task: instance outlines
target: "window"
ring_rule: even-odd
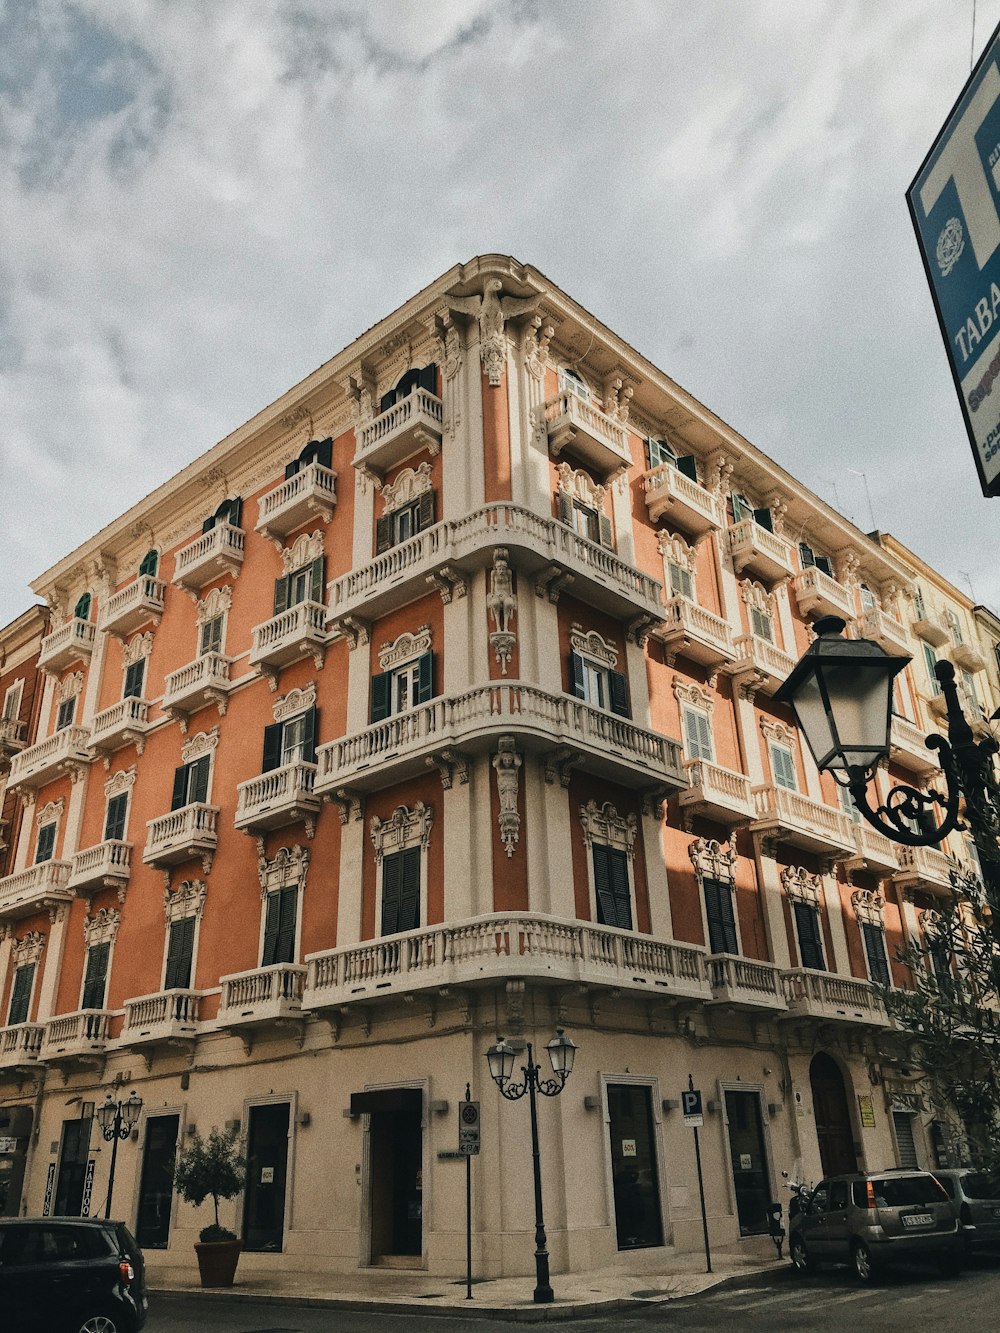
[[[316,762],[316,731],[317,709],[313,707],[283,721],[266,726],[264,732],[262,772],[268,772],[291,763],[302,762],[312,764]]]
[[[917,587],[914,593],[914,611],[917,620],[926,620],[927,616],[925,600],[921,589]]]
[[[295,958],[297,901],[298,895],[298,886],[290,886],[267,893],[265,901],[265,918],[262,960],[262,966],[293,962]]]
[[[3,719],[9,721],[17,721],[19,717],[23,693],[23,680],[17,680],[7,688],[4,699],[2,715]]]
[[[752,519],[760,526],[769,531],[773,531],[773,521],[770,509],[766,507],[754,508],[743,494],[732,492],[733,518],[734,524],[746,519]]]
[[[221,653],[222,647],[224,620],[224,615],[220,614],[202,624],[200,628],[198,657],[213,653]]]
[[[817,970],[825,970],[825,961],[822,943],[819,911],[818,906],[812,903],[799,900],[794,900],[793,909],[800,956],[801,967]]]
[[[891,982],[883,926],[870,921],[862,921],[860,925],[870,979],[876,984],[888,986]]]
[[[974,721],[983,721],[984,712],[977,695],[974,679],[971,673],[962,668],[961,674],[968,711]]]
[[[175,771],[171,805],[171,810],[176,810],[193,803],[202,803],[207,802],[210,771],[211,756],[206,754],[197,759],[178,767]]]
[[[276,580],[274,599],[274,615],[278,615],[289,608],[307,601],[323,604],[325,557],[319,555],[309,563]]]
[[[839,800],[842,812],[854,823],[859,823],[861,819],[861,815],[851,792],[848,788],[841,786],[838,782],[837,787]]]
[[[870,587],[864,583],[860,583],[860,594],[862,609],[867,612],[872,611],[876,609],[876,601],[875,596]]]
[[[610,518],[600,510],[572,496],[561,489],[557,496],[559,519],[584,538],[609,548],[613,547],[612,527]]]
[[[788,747],[779,744],[771,743],[769,749],[774,784],[793,791],[797,790],[797,779],[793,752]]]
[[[123,699],[132,697],[141,698],[143,689],[146,662],[146,658],[140,658],[128,666],[125,673],[123,693]]]
[[[91,945],[87,950],[85,972],[81,1000],[81,1009],[100,1009],[104,1008],[108,967],[111,945],[109,940]]]
[[[845,1210],[848,1206],[848,1181],[832,1181],[830,1186],[827,1210],[831,1212]]]
[[[751,629],[754,636],[769,643],[773,643],[773,620],[770,613],[755,606],[750,606]]]
[[[202,533],[208,532],[213,529],[220,523],[227,523],[236,528],[241,527],[242,515],[242,500],[239,496],[223,501],[212,515],[205,519],[202,526]]]
[[[389,935],[418,928],[420,924],[421,850],[418,846],[383,856],[382,874],[381,935]]]
[[[76,704],[76,696],[71,696],[60,703],[57,712],[55,729],[57,732],[64,729],[72,724],[74,720]]]
[[[952,609],[948,608],[945,613],[951,635],[956,646],[962,645],[964,641],[961,624],[957,615]]]
[[[332,468],[332,436],[322,440],[312,440],[308,442],[296,459],[292,460],[285,468],[285,478],[289,479],[308,466],[315,463],[329,469]]]
[[[927,672],[933,694],[937,695],[941,693],[941,686],[935,674],[935,667],[937,663],[937,657],[935,649],[929,644],[923,643],[922,648]]]
[[[672,445],[664,439],[648,437],[646,442],[647,464],[649,470],[665,465],[670,465],[693,481],[698,482],[696,462],[693,455],[678,455]]]
[[[379,402],[379,414],[383,413],[400,400],[405,398],[416,389],[420,388],[437,397],[437,365],[432,363],[424,367],[410,370],[403,375],[392,390],[383,395]]]
[[[817,554],[809,544],[803,541],[799,543],[800,560],[803,568],[815,567],[828,576],[833,577],[832,563],[828,557]]]
[[[146,554],[140,564],[138,572],[140,577],[144,576],[155,577],[158,571],[159,554],[154,548]]]
[[[32,962],[18,966],[14,973],[8,1017],[8,1025],[22,1024],[28,1020],[30,1002],[36,965]]]
[[[39,864],[52,859],[54,852],[55,839],[57,826],[56,822],[50,822],[41,826],[38,831],[35,856],[35,863]]]
[[[122,792],[108,800],[104,830],[104,841],[124,841],[128,806],[128,792]]]
[[[685,747],[689,759],[702,759],[711,762],[714,758],[714,751],[709,713],[685,706],[682,710],[684,727]]]
[[[84,620],[88,620],[90,616],[92,601],[90,592],[85,592],[79,599],[74,608],[74,617]]]
[[[380,554],[404,542],[433,525],[435,521],[435,498],[433,490],[425,490],[413,501],[382,516],[376,521],[376,554]]]
[[[689,601],[694,601],[694,578],[690,568],[670,559],[667,565],[671,595],[682,597]]]
[[[628,856],[625,851],[594,842],[592,847],[597,919],[599,924],[632,930],[631,896],[628,869]]]
[[[560,391],[570,391],[585,401],[589,402],[591,397],[590,389],[579,375],[571,369],[566,368],[559,370],[559,385]]]
[[[170,922],[168,930],[164,984],[164,990],[187,989],[191,983],[196,916],[192,915]]]
[[[733,899],[733,886],[731,882],[704,877],[703,881],[710,954],[737,954],[739,950]]]
[[[433,653],[425,652],[418,657],[395,668],[375,675],[372,680],[372,698],[371,719],[372,723],[384,720],[389,716],[405,712],[418,705],[429,701],[433,696]]]
[[[630,716],[626,680],[624,674],[573,650],[570,655],[570,669],[573,695],[598,708],[606,709],[625,717]]]

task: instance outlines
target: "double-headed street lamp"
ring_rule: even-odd
[[[109,1092],[105,1101],[97,1110],[96,1115],[104,1140],[112,1143],[112,1152],[104,1218],[110,1218],[117,1156],[118,1142],[127,1139],[137,1122],[143,1106],[142,1100],[134,1089],[127,1100],[113,1100]]]
[[[521,1067],[523,1082],[511,1083],[517,1051],[501,1035],[486,1053],[490,1074],[505,1099],[518,1100],[527,1094],[529,1098],[535,1210],[535,1244],[536,1284],[533,1295],[534,1303],[551,1303],[554,1295],[550,1282],[548,1249],[543,1217],[536,1094],[552,1097],[560,1094],[573,1068],[577,1046],[560,1027],[546,1046],[554,1077],[546,1080],[541,1077],[541,1065],[534,1062],[531,1042],[527,1043],[527,1064]]]

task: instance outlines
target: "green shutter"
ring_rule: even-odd
[[[169,989],[187,989],[190,985],[196,917],[190,916],[171,923],[169,929],[164,988]]]
[[[741,522],[745,518],[753,516],[753,510],[744,496],[736,492],[732,492],[731,496],[733,512],[733,518],[734,524]]]
[[[626,678],[624,674],[610,669],[608,673],[609,691],[609,701],[611,711],[621,716],[626,717],[630,716]]]
[[[773,524],[772,515],[770,509],[766,507],[753,509],[753,517],[756,523],[761,527],[769,531],[773,531]]]
[[[88,620],[90,616],[92,601],[91,594],[87,592],[82,594],[75,606],[74,611],[74,617],[84,620]]]
[[[382,866],[382,893],[381,932],[383,936],[396,934],[399,929],[400,901],[402,880],[402,853],[394,853],[383,857]]]
[[[187,802],[187,765],[181,765],[175,769],[170,810],[174,811],[184,806]]]
[[[599,537],[600,545],[609,549],[613,549],[613,537],[611,520],[608,516],[601,512],[598,513],[599,529]]]
[[[793,755],[784,746],[772,745],[770,749],[774,782],[778,785],[790,790],[797,790],[797,781]]]
[[[582,657],[574,651],[570,652],[570,673],[571,693],[579,699],[585,699],[586,695],[585,688],[584,665]]]
[[[139,659],[128,667],[125,674],[123,693],[123,698],[135,697],[139,699],[142,695],[146,662],[145,659]]]
[[[53,822],[43,825],[38,832],[35,857],[36,864],[50,860],[53,856],[56,830],[56,824]]]
[[[381,554],[391,549],[394,543],[393,538],[393,516],[389,514],[377,519],[376,524],[376,555]]]
[[[435,497],[433,491],[428,490],[422,493],[419,498],[416,510],[416,519],[415,532],[424,531],[435,523]]]
[[[804,542],[800,542],[798,547],[801,565],[803,569],[811,567],[815,565],[815,559],[814,554],[810,546]]]
[[[262,763],[261,772],[265,773],[275,770],[280,766],[281,760],[283,723],[274,723],[266,726],[264,730]]]
[[[210,755],[205,755],[190,764],[189,803],[203,803],[207,801],[210,766]]]
[[[793,905],[802,967],[817,970],[825,970],[825,965],[818,909],[812,904],[796,901]]]
[[[120,841],[124,839],[128,802],[128,793],[124,792],[108,800],[104,832],[104,840],[116,840]]]
[[[273,614],[278,615],[288,609],[290,597],[290,577],[287,575],[275,580],[273,608]]]
[[[311,562],[310,571],[310,589],[309,600],[322,605],[324,601],[325,569],[325,556],[318,556]]]
[[[693,455],[680,456],[676,460],[676,466],[679,471],[691,480],[697,483],[698,479],[696,461]]]
[[[433,696],[433,653],[427,652],[418,659],[417,666],[417,681],[414,700],[414,705],[428,702]]]
[[[391,715],[391,691],[393,676],[391,672],[383,672],[375,675],[372,679],[371,722],[375,723],[384,720]]]
[[[598,923],[626,929],[632,928],[627,862],[627,855],[622,851],[595,843],[592,848]]]
[[[306,763],[316,763],[316,740],[318,732],[318,711],[314,705],[306,713],[303,719],[302,760]]]
[[[713,751],[711,729],[708,715],[696,709],[687,708],[683,709],[686,744],[690,758],[712,761]]]
[[[26,1022],[28,1018],[31,993],[35,970],[35,963],[21,965],[15,969],[8,1018],[8,1026]]]
[[[435,363],[430,363],[418,371],[418,385],[437,397],[437,367]]]
[[[279,963],[288,963],[294,961],[295,949],[295,924],[298,889],[294,886],[272,892],[267,895],[263,954],[262,965],[266,966]]]
[[[888,985],[890,980],[889,966],[886,954],[884,933],[882,927],[872,922],[862,922],[861,927],[864,945],[869,967],[869,976],[875,984]]]
[[[405,849],[401,854],[401,865],[398,924],[396,928],[400,931],[417,929],[420,924],[420,886],[421,852],[419,847]]]
[[[709,937],[709,949],[712,954],[723,953],[734,954],[738,953],[738,944],[735,920],[732,886],[728,883],[709,878],[704,878],[704,888]]]
[[[81,1006],[82,1009],[100,1009],[104,1007],[110,946],[109,942],[92,945],[87,951],[86,966]]]
[[[153,549],[148,552],[140,564],[138,572],[140,576],[144,576],[155,577],[158,571],[158,562],[159,558],[157,550]]]

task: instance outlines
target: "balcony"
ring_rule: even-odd
[[[690,786],[678,794],[678,801],[686,820],[691,816],[700,816],[731,827],[752,820],[755,812],[750,779],[744,775],[702,759],[687,760],[684,765]]]
[[[956,667],[970,673],[975,673],[986,669],[987,661],[980,649],[976,645],[965,643],[955,645],[950,651],[951,658]]]
[[[74,616],[66,623],[42,639],[38,661],[39,669],[55,674],[60,672],[70,665],[89,659],[93,650],[95,635],[95,623]]]
[[[305,1010],[335,1009],[352,1002],[390,999],[396,995],[463,985],[492,986],[511,975],[565,985],[597,986],[640,993],[651,999],[710,999],[702,948],[658,940],[634,932],[533,914],[518,912],[477,917],[460,923],[435,926],[310,955],[303,1004]]]
[[[926,775],[936,771],[940,768],[936,752],[925,745],[925,734],[914,724],[901,716],[893,715],[891,719],[890,742],[890,758],[898,766],[920,775]]]
[[[447,751],[480,752],[495,748],[497,736],[514,734],[519,748],[542,753],[554,774],[578,765],[588,772],[634,789],[677,789],[686,785],[681,766],[681,748],[677,741],[641,728],[615,714],[604,712],[566,695],[555,695],[518,682],[492,682],[456,696],[441,697],[318,748],[317,794],[335,793],[342,787],[378,790],[425,770],[430,759]]]
[[[149,728],[149,702],[131,695],[97,714],[91,723],[90,744],[95,751],[109,754],[134,743],[139,755],[143,753],[146,732]]]
[[[775,965],[735,955],[716,954],[707,956],[706,964],[712,991],[712,1003],[725,1005],[738,1009],[778,1013],[786,1009],[779,970]]]
[[[106,1010],[86,1009],[52,1019],[46,1024],[40,1056],[43,1061],[56,1064],[91,1063],[101,1058],[108,1044],[111,1012]]]
[[[768,583],[791,577],[794,572],[792,549],[788,542],[758,524],[751,518],[745,518],[728,529],[728,543],[735,570],[738,575],[747,574]]]
[[[679,655],[714,669],[723,663],[734,661],[736,654],[730,628],[727,622],[698,604],[680,596],[675,596],[666,603],[664,621],[653,632],[653,637],[662,642],[670,660]]]
[[[207,874],[217,845],[216,827],[219,808],[202,803],[191,803],[167,814],[147,822],[147,838],[143,853],[143,862],[155,866],[168,866],[200,856]]]
[[[935,617],[926,613],[911,622],[914,633],[926,642],[935,647],[939,647],[948,641],[950,637],[947,627]]]
[[[304,965],[281,963],[221,977],[221,995],[217,1026],[238,1033],[249,1049],[252,1029],[302,1020],[303,992],[307,969]]]
[[[645,473],[642,479],[646,505],[651,521],[655,522],[661,517],[666,517],[671,526],[696,536],[721,529],[724,522],[724,510],[718,498],[670,464],[664,464]]]
[[[226,574],[236,577],[244,560],[244,532],[225,521],[218,521],[215,526],[178,551],[175,560],[175,570],[172,582],[193,596],[210,582]]]
[[[130,875],[132,844],[118,840],[108,840],[75,854],[72,859],[67,887],[79,895],[92,893],[102,888],[122,889],[127,885]]]
[[[383,476],[392,467],[423,448],[435,454],[439,451],[443,428],[443,405],[440,399],[425,389],[416,386],[407,396],[396,401],[391,407],[360,427],[358,431],[358,451],[353,461],[354,468]]]
[[[69,726],[31,747],[22,751],[12,759],[7,784],[8,788],[38,788],[64,774],[85,769],[91,762],[89,729],[81,726]]]
[[[230,659],[218,653],[210,652],[204,654],[188,665],[168,675],[165,680],[162,707],[164,712],[183,721],[202,708],[214,703],[218,707],[220,714],[225,714],[228,704],[228,693],[231,688],[230,674]]]
[[[803,615],[828,616],[838,616],[849,622],[853,617],[854,607],[852,596],[838,581],[813,566],[803,570],[793,578],[793,584],[799,609]]]
[[[881,875],[895,874],[898,870],[899,864],[898,855],[899,845],[864,822],[856,822],[853,826],[857,849],[856,858],[857,865]]]
[[[830,856],[856,853],[856,847],[852,823],[845,815],[796,791],[775,785],[755,788],[753,793],[757,817],[750,825],[751,832],[813,852]]]
[[[123,637],[143,625],[151,622],[158,623],[164,611],[165,582],[147,575],[141,575],[112,596],[103,608],[98,619],[98,628],[117,637]]]
[[[950,897],[953,893],[951,872],[960,870],[958,863],[946,854],[933,847],[921,847],[899,846],[898,851],[898,868],[893,877],[896,886],[904,890],[914,890],[940,897]]]
[[[536,591],[553,595],[559,587],[571,584],[575,593],[596,608],[628,623],[641,618],[658,622],[663,616],[662,584],[603,547],[584,538],[563,523],[509,503],[492,504],[458,519],[439,523],[330,583],[329,625],[336,626],[357,618],[369,621],[426,593],[429,585],[459,584],[469,572],[491,565],[495,548],[505,548],[512,565],[535,582]]]
[[[74,894],[68,883],[71,867],[70,861],[48,860],[29,867],[0,880],[0,918],[12,919],[29,916],[55,905],[72,900]]]
[[[313,832],[322,800],[313,790],[317,764],[299,761],[278,768],[237,785],[238,801],[234,822],[236,828],[251,833],[261,830],[279,827],[304,820],[310,837]]]
[[[326,523],[331,519],[336,503],[335,485],[337,473],[314,461],[260,497],[258,505],[258,518],[254,529],[280,545],[282,538],[318,517]]]
[[[324,605],[311,601],[304,601],[282,612],[254,628],[252,645],[248,660],[250,665],[260,667],[263,674],[276,678],[276,674],[282,668],[311,654],[318,670],[322,669],[329,636],[326,626],[327,613]]]
[[[13,756],[23,751],[26,728],[25,723],[12,718],[0,718],[0,766],[9,762]]]
[[[894,617],[878,609],[873,609],[862,615],[856,622],[858,636],[878,643],[889,655],[912,657],[905,629]]]
[[[862,1023],[869,1026],[889,1027],[890,1021],[874,988],[870,983],[825,972],[800,968],[783,971],[781,975],[787,1007],[786,1019],[813,1019],[830,1022]]]
[[[0,1070],[10,1072],[29,1070],[37,1066],[39,1059],[45,1030],[44,1025],[29,1023],[21,1023],[0,1029]]]
[[[150,1048],[159,1045],[186,1045],[197,1037],[199,1029],[199,1009],[201,993],[191,989],[172,989],[151,995],[125,1000],[125,1012],[120,1041],[123,1046]]]
[[[739,688],[757,690],[768,696],[773,695],[795,667],[795,659],[772,643],[751,634],[747,634],[735,639],[736,658],[725,667]]]
[[[556,458],[566,448],[601,473],[605,478],[631,466],[633,460],[629,446],[629,432],[623,424],[609,417],[574,392],[567,389],[545,404],[543,411],[550,452]]]

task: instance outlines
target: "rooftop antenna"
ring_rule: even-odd
[[[971,578],[970,573],[966,571],[958,570],[958,574],[964,579],[968,587],[970,596],[974,604],[977,601],[974,590]]]
[[[867,503],[869,510],[870,527],[869,531],[875,531],[876,529],[870,491],[865,472],[847,468],[846,470],[854,475],[860,476],[863,480]]]

